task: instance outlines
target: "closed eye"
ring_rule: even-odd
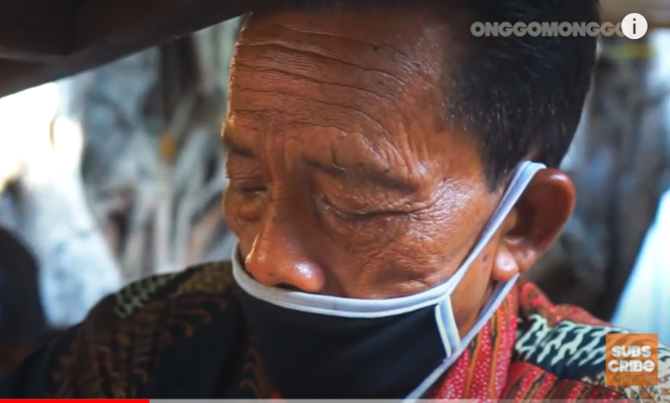
[[[267,187],[236,187],[235,189],[240,192],[243,193],[248,194],[252,194],[263,193],[267,191]]]
[[[366,220],[380,217],[389,214],[388,212],[373,211],[369,211],[351,210],[345,209],[336,205],[328,199],[325,195],[322,194],[317,197],[317,201],[321,208],[336,215],[341,218],[345,219],[354,220]]]

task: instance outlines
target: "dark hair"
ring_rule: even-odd
[[[598,0],[329,0],[280,1],[281,7],[306,10],[329,8],[338,9],[383,8],[392,6],[415,7],[427,4],[444,7],[445,23],[462,50],[459,63],[449,62],[449,75],[444,81],[449,87],[445,101],[443,120],[458,127],[474,136],[479,147],[488,181],[493,188],[500,186],[519,163],[532,153],[534,160],[552,167],[558,167],[568,150],[581,117],[581,113],[590,86],[596,51],[597,38],[586,36],[540,36],[476,37],[471,32],[471,24],[475,22],[507,22],[511,23],[552,22],[586,23],[599,21]]]

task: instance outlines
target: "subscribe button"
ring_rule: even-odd
[[[657,386],[659,381],[658,372],[658,334],[606,334],[606,386]]]

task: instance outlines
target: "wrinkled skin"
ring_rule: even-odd
[[[426,11],[388,11],[383,14],[334,12],[286,12],[252,16],[241,33],[231,71],[229,109],[223,132],[230,184],[223,201],[228,224],[240,241],[240,252],[250,274],[261,283],[315,293],[354,298],[379,299],[415,294],[447,280],[467,255],[500,200],[504,189],[493,191],[487,186],[481,161],[473,141],[465,134],[443,124],[439,118],[443,104],[441,79],[446,60],[457,62],[455,45],[444,40],[445,29]],[[545,250],[570,216],[575,194],[570,180],[560,171],[544,170],[536,178],[455,291],[454,309],[461,334],[468,331],[488,296],[493,282],[507,279],[529,268]]]

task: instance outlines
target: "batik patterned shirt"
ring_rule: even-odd
[[[254,399],[279,398],[266,373],[244,318],[229,263],[217,263],[197,267],[178,273],[149,278],[133,284],[100,302],[83,323],[70,329],[57,340],[33,354],[0,382],[0,397],[39,398],[187,398]],[[585,399],[670,402],[670,349],[659,346],[659,386],[637,387],[612,387],[605,384],[605,335],[612,333],[628,333],[595,319],[576,307],[552,305],[532,283],[519,283],[453,366],[448,369],[427,397],[443,399],[507,399],[516,400],[539,399]]]

